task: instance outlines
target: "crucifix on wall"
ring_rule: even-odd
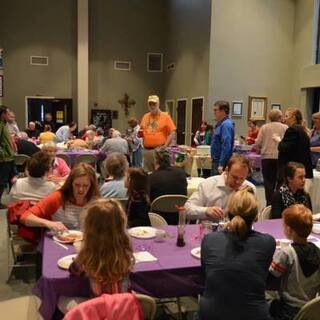
[[[124,109],[126,117],[127,115],[128,117],[129,113],[130,108],[136,104],[135,100],[129,97],[130,96],[126,93],[125,93],[122,99],[118,100],[118,102]]]

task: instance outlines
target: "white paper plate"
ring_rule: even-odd
[[[82,237],[74,240],[63,240],[61,239],[56,235],[53,236],[53,240],[61,243],[73,243],[75,241],[82,240],[83,234],[81,231],[75,230],[68,230],[68,232],[67,233],[71,235],[75,235],[80,237]]]
[[[128,229],[128,233],[133,237],[143,239],[147,239],[154,238],[156,235],[156,230],[158,229],[151,227],[136,227]]]
[[[201,257],[201,247],[196,247],[195,249],[194,247],[191,251],[191,255],[198,259],[202,258]]]
[[[61,258],[57,261],[58,266],[63,269],[68,269],[71,264],[77,255],[78,254],[71,254],[73,255],[69,255]]]

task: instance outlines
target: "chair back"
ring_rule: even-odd
[[[2,301],[0,303],[0,313],[2,318],[5,319],[28,320],[32,319],[37,320],[43,319],[39,313],[38,310],[41,304],[40,299],[35,296],[25,296],[17,298]]]
[[[270,219],[271,217],[271,205],[268,206],[261,210],[259,214],[258,215],[258,219],[259,221],[266,220]]]
[[[83,163],[87,163],[89,164],[96,169],[96,156],[92,154],[80,154],[82,155],[78,155],[75,160],[75,164]]]
[[[152,227],[156,227],[166,225],[168,225],[167,221],[160,215],[156,213],[151,212],[147,215],[149,215],[149,217],[151,224]]]
[[[126,211],[127,208],[128,198],[113,198],[118,201],[119,201],[124,211]]]
[[[155,299],[149,296],[141,294],[136,294],[136,296],[138,299],[142,309],[143,310],[144,320],[153,320],[155,316],[156,310],[156,304]]]
[[[172,213],[176,213],[178,211],[175,205],[179,206],[183,206],[187,200],[188,198],[187,196],[183,195],[178,195],[174,194],[176,195],[163,195],[158,197],[152,201],[151,206],[151,211],[154,212]]]
[[[320,316],[320,297],[317,297],[310,301],[301,308],[299,312],[295,317],[294,320],[318,320]]]
[[[14,161],[17,167],[19,173],[23,173],[24,172],[26,163],[30,158],[28,155],[22,154],[17,154],[15,155],[14,156]]]
[[[62,159],[66,162],[70,169],[71,167],[71,158],[66,154],[57,154],[56,157],[58,157]]]

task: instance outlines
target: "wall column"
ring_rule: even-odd
[[[83,128],[88,122],[88,109],[89,105],[88,86],[88,72],[89,74],[88,65],[89,65],[88,58],[88,0],[78,0],[77,17],[77,33],[78,37],[77,42],[77,96],[78,118],[78,127]]]

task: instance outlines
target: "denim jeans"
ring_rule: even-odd
[[[132,152],[132,166],[135,167],[143,167],[143,148],[141,147],[139,147],[136,151]]]

